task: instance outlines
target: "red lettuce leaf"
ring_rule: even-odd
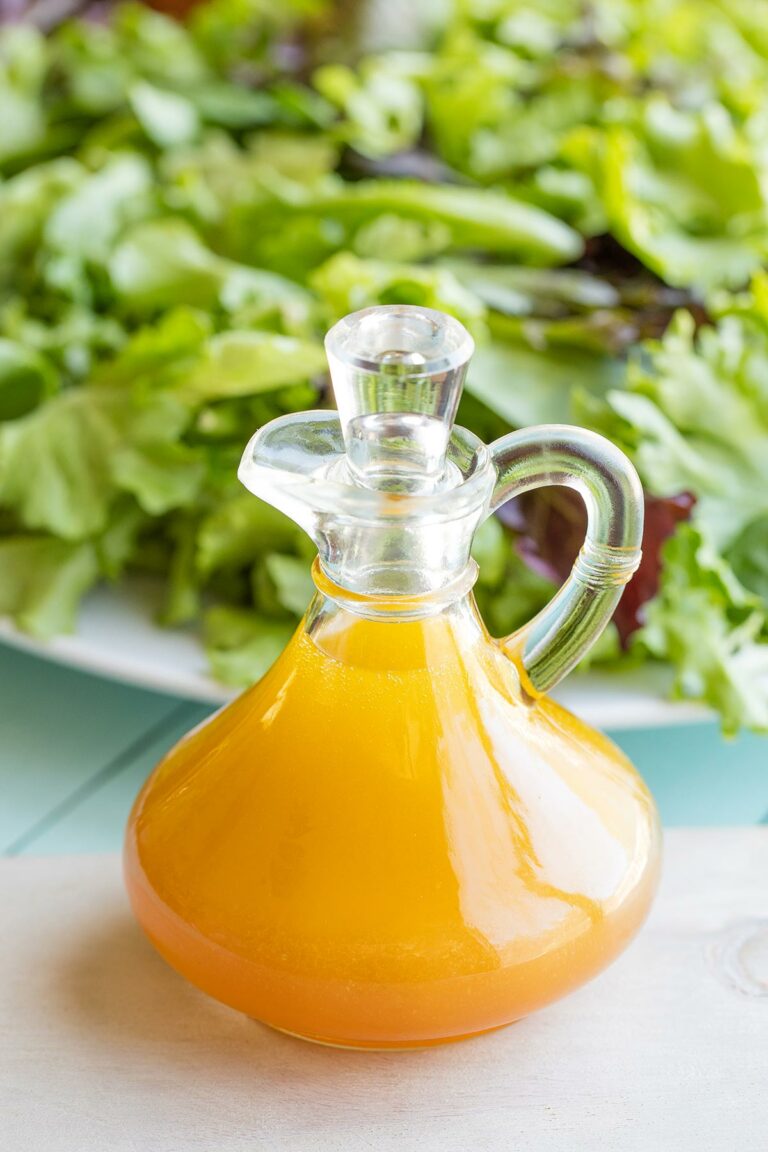
[[[520,556],[531,570],[558,585],[566,579],[584,539],[586,528],[586,510],[580,497],[575,491],[564,488],[547,488],[537,490],[510,501],[499,510],[497,515],[503,525],[515,535],[515,546]],[[661,552],[663,544],[673,533],[679,523],[689,520],[696,498],[687,491],[667,497],[645,496],[645,519],[642,562],[637,572],[625,590],[614,615],[622,646],[626,649],[631,635],[643,625],[643,607],[657,594],[662,567]]]

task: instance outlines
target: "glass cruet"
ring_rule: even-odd
[[[360,1048],[414,1047],[463,1038],[508,1024],[570,991],[608,965],[640,927],[652,898],[658,872],[659,838],[656,810],[646,788],[622,752],[545,695],[596,641],[639,561],[643,506],[637,476],[627,458],[604,438],[572,426],[545,426],[513,432],[487,447],[454,420],[473,341],[457,320],[426,308],[396,306],[365,309],[339,322],[326,337],[337,410],[286,415],[260,428],[245,450],[239,476],[246,487],[301,524],[317,546],[313,600],[287,648],[261,680],[183,739],[158,765],[134,804],[126,835],[125,874],[132,906],[142,927],[168,962],[206,993],[274,1027],[315,1041]],[[469,550],[478,525],[508,498],[544,484],[569,485],[582,495],[589,515],[585,542],[568,580],[535,620],[507,639],[489,637],[471,594],[477,569]]]

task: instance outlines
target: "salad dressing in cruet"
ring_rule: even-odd
[[[314,598],[290,644],[262,680],[183,739],[160,763],[136,801],[126,836],[125,876],[136,917],[159,951],[177,970],[210,995],[272,1026],[310,1039],[351,1047],[413,1047],[471,1036],[509,1023],[569,992],[611,962],[638,929],[650,905],[657,877],[659,838],[655,807],[641,779],[615,746],[544,695],[597,639],[639,561],[643,506],[637,477],[627,459],[605,439],[574,427],[546,426],[511,433],[488,447],[453,422],[473,342],[458,321],[427,309],[397,306],[366,309],[336,324],[326,341],[338,410],[285,415],[260,429],[246,449],[240,473],[244,485],[300,523],[317,545]],[[568,484],[584,496],[589,520],[586,540],[569,579],[539,616],[511,638],[493,640],[482,625],[471,592],[477,568],[469,553],[474,531],[504,500],[542,484]]]

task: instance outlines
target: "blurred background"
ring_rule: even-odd
[[[644,560],[601,643],[563,688],[562,700],[617,739],[647,778],[668,824],[756,823],[768,817],[768,264],[768,26],[759,0],[434,0],[419,4],[306,0],[168,0],[154,5],[1,0],[0,25],[0,852],[115,850],[131,800],[153,763],[178,736],[267,669],[299,621],[311,593],[311,547],[292,524],[237,486],[241,450],[256,428],[280,413],[332,405],[321,340],[326,328],[347,312],[375,303],[413,303],[451,312],[471,330],[478,346],[458,420],[488,440],[527,424],[554,421],[587,425],[619,443],[638,467],[646,494]],[[491,633],[505,635],[532,617],[567,575],[584,534],[584,512],[574,494],[553,488],[513,501],[477,534],[478,602]]]

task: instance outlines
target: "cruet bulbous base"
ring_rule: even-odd
[[[408,619],[364,618],[319,592],[293,640],[265,678],[182,740],[159,765],[136,802],[126,836],[125,867],[129,894],[137,918],[159,951],[176,969],[211,996],[275,1028],[325,1044],[362,1048],[412,1048],[460,1039],[501,1027],[570,992],[609,964],[637,931],[650,905],[658,871],[659,837],[655,807],[643,783],[618,748],[545,697],[533,698],[521,689],[519,667],[482,626],[470,593],[432,615]]]

